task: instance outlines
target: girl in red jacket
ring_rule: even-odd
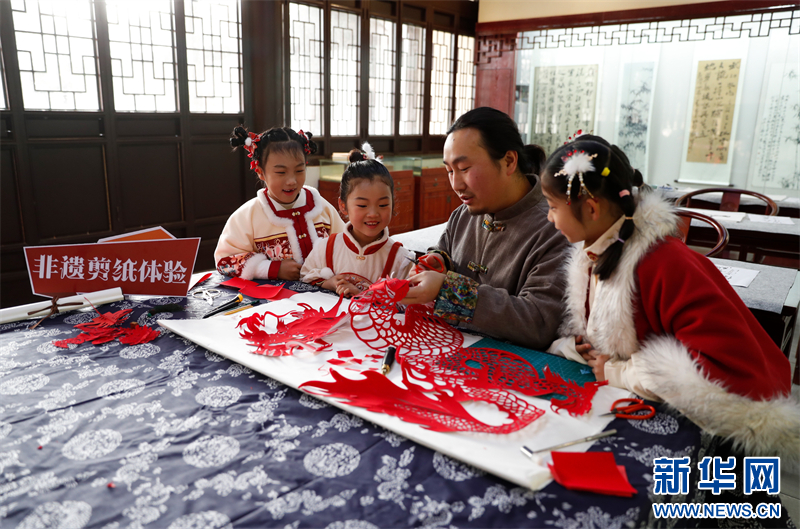
[[[624,152],[599,137],[584,135],[558,149],[549,157],[542,175],[542,189],[550,207],[548,219],[574,244],[567,265],[566,318],[560,333],[574,343],[575,351],[589,362],[597,378],[649,399],[665,401],[710,433],[731,441],[734,449],[750,455],[778,455],[796,459],[800,445],[800,407],[791,395],[790,364],[712,262],[675,238],[678,220],[673,208],[654,193],[633,194],[632,187],[644,184],[640,172],[632,168]]]

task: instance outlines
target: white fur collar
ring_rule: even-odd
[[[304,221],[307,225],[308,234],[313,247],[319,239],[314,225],[314,221],[323,211],[325,202],[324,202],[316,189],[306,186],[302,188],[310,193],[310,197],[313,208],[300,219],[295,220],[288,218],[283,218],[276,216],[268,202],[269,198],[265,189],[258,190],[257,195],[258,201],[262,208],[270,223],[285,229],[292,252],[293,257],[299,264],[303,264],[304,260],[294,224],[296,222]]]
[[[668,236],[677,233],[677,219],[673,206],[665,201],[657,193],[648,193],[639,197],[638,204],[634,214],[635,231],[625,244],[622,256],[613,275],[603,282],[602,288],[598,288],[593,306],[592,329],[586,329],[586,300],[591,262],[583,250],[581,243],[573,247],[567,260],[568,287],[565,294],[566,316],[561,335],[585,335],[597,349],[616,358],[628,359],[639,347],[634,322],[634,303],[637,287],[635,272],[638,264],[654,244]]]

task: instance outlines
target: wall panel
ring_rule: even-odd
[[[15,244],[23,242],[23,234],[20,214],[16,176],[13,161],[13,152],[9,149],[4,148],[0,153],[0,235],[4,244]]]
[[[181,173],[179,167],[179,150],[177,144],[156,145],[148,144],[118,145],[119,168],[121,195],[122,216],[125,230],[172,222],[183,221],[183,206],[181,192]]]
[[[68,145],[37,144],[29,146],[31,173],[35,203],[26,207],[35,206],[36,220],[40,236],[43,240],[77,234],[98,234],[110,231],[109,212],[104,167],[103,147],[99,145]]]
[[[193,167],[194,181],[193,196],[195,216],[198,220],[222,216],[228,216],[253,195],[246,196],[242,184],[242,178],[258,178],[248,167],[248,161],[240,149],[233,153],[230,146],[225,140],[194,140],[190,156]],[[218,231],[213,237],[219,237]]]

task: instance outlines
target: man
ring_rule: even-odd
[[[547,220],[548,206],[542,195],[537,173],[545,157],[540,147],[523,145],[517,126],[511,118],[497,110],[485,107],[466,112],[449,129],[444,148],[444,163],[448,170],[451,186],[464,203],[450,216],[445,232],[432,252],[442,255],[440,260],[452,262],[447,274],[427,269],[411,277],[412,286],[403,304],[435,302],[434,312],[451,323],[534,349],[546,350],[555,337],[562,317],[561,303],[564,287],[559,271],[567,241]]]

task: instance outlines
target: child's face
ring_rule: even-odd
[[[565,198],[552,196],[543,186],[543,194],[547,201],[549,207],[548,214],[548,219],[567,239],[570,243],[574,243],[586,240],[586,231],[584,226],[574,214],[572,207],[566,204]]]
[[[259,167],[258,172],[259,178],[265,182],[269,196],[280,203],[287,204],[295,201],[305,181],[306,173],[306,163],[303,158],[299,158],[292,152],[274,152],[270,153],[263,169]]]
[[[349,217],[353,227],[353,233],[357,241],[363,246],[380,238],[385,227],[389,224],[392,214],[392,203],[391,190],[388,185],[378,178],[371,181],[364,179],[355,180],[344,204],[339,198],[339,205]]]

